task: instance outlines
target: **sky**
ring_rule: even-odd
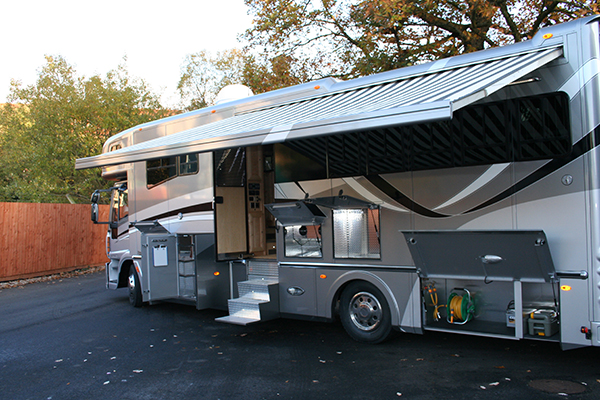
[[[18,80],[26,85],[35,83],[39,71],[45,63],[45,55],[63,56],[75,69],[78,76],[90,77],[97,74],[103,76],[109,71],[118,67],[126,56],[125,65],[131,76],[144,79],[155,93],[160,95],[164,106],[175,106],[179,100],[176,91],[182,65],[186,55],[205,50],[215,53],[223,50],[241,47],[236,37],[250,27],[252,18],[247,14],[248,9],[242,0],[105,0],[98,1],[64,0],[19,0],[2,2],[0,11],[0,103],[6,102],[11,79]]]

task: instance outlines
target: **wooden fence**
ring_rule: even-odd
[[[78,204],[4,203],[0,203],[0,281],[40,276],[84,267],[102,265],[107,261],[105,246],[106,225],[94,225],[90,219],[90,205]],[[101,220],[106,220],[110,206],[100,206]]]

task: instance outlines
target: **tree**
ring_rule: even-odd
[[[214,56],[204,50],[187,56],[177,88],[180,94],[182,102],[187,103],[186,110],[192,110],[206,107],[214,103],[217,93],[225,86],[230,84],[241,83],[241,72],[243,68],[244,59],[241,52],[237,49],[233,49],[219,52]]]
[[[310,79],[306,75],[300,61],[285,55],[270,57],[263,55],[258,56],[246,53],[236,49],[231,49],[212,55],[204,50],[187,56],[182,69],[182,73],[177,87],[182,101],[181,107],[187,110],[192,110],[206,107],[214,104],[219,91],[227,85],[240,84],[247,86],[256,94],[265,92],[305,82]]]
[[[106,139],[112,135],[135,125],[174,113],[162,107],[143,81],[130,78],[123,64],[104,77],[94,76],[90,78],[78,77],[73,67],[61,57],[46,56],[46,63],[41,70],[35,84],[24,87],[18,82],[12,81],[9,102],[0,111],[0,154],[4,162],[0,166],[0,201],[50,202],[63,202],[68,201],[87,202],[92,190],[108,185],[101,177],[99,169],[80,171],[74,171],[75,159],[99,154]]]
[[[599,12],[597,2],[590,0],[579,1],[539,0],[469,0],[465,1],[445,0],[320,0],[244,0],[255,16],[253,26],[245,32],[245,36],[249,43],[249,48],[255,51],[288,56],[299,60],[306,66],[313,67],[306,74],[314,77],[327,75],[350,78],[402,67],[427,60],[437,59],[531,38],[541,27]]]
[[[283,54],[270,57],[264,54],[259,57],[246,53],[245,58],[244,67],[242,73],[242,83],[251,88],[255,94],[262,93],[307,82],[314,78],[309,72],[312,69],[307,65],[308,60],[300,60],[291,55],[287,55]]]

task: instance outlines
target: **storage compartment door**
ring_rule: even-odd
[[[486,282],[495,281],[550,282],[555,273],[554,267],[546,237],[543,231],[403,231],[420,278],[443,279],[459,278],[463,279],[482,280]]]
[[[148,235],[146,238],[146,245],[149,280],[149,301],[173,298],[178,297],[178,275],[177,248],[175,236],[168,236]]]

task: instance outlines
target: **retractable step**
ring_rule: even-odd
[[[278,265],[276,261],[248,261],[248,281],[238,282],[238,287],[239,297],[228,301],[229,316],[222,317],[216,319],[217,321],[239,325],[247,325],[254,322],[263,321],[274,319],[279,316],[278,285]]]

